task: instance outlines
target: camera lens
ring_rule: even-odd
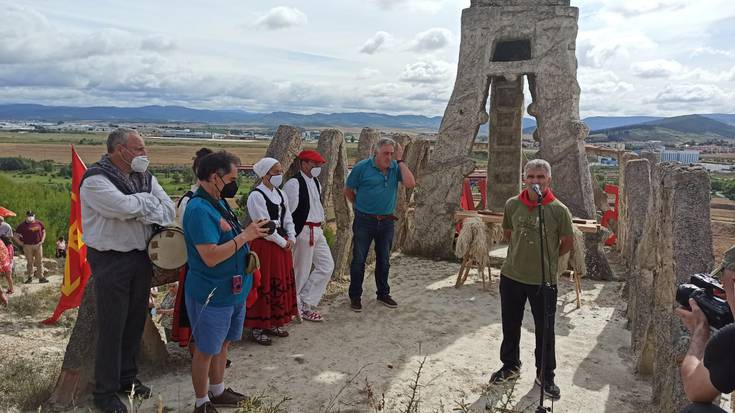
[[[676,301],[681,305],[689,309],[689,300],[696,292],[702,290],[698,286],[691,284],[686,283],[681,285],[677,288],[676,297]]]

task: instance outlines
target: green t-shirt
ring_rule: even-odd
[[[521,283],[533,285],[540,285],[542,280],[541,274],[540,257],[538,213],[537,207],[530,209],[519,200],[517,195],[507,201],[504,208],[503,229],[512,231],[511,238],[506,259],[501,270],[503,275]],[[558,200],[554,200],[543,207],[546,228],[545,235],[546,245],[544,249],[548,255],[547,266],[547,278],[552,284],[556,284],[556,277],[560,239],[564,236],[573,235],[573,228],[570,213],[566,206]]]

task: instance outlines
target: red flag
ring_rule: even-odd
[[[82,228],[81,209],[79,194],[80,183],[87,168],[76,152],[72,144],[72,160],[71,164],[72,176],[71,201],[67,250],[64,272],[64,278],[60,288],[61,293],[59,302],[52,316],[41,323],[52,324],[56,322],[64,311],[80,306],[84,290],[91,272],[87,259],[87,248],[82,239],[83,232]]]

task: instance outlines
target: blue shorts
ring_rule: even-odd
[[[210,355],[214,355],[219,354],[225,341],[239,341],[242,336],[246,310],[245,303],[220,307],[205,306],[187,294],[185,294],[187,312],[193,332],[194,340],[196,344],[196,348],[203,353]]]

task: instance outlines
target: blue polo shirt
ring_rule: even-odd
[[[188,257],[188,269],[185,285],[186,294],[195,299],[198,303],[204,304],[211,291],[215,289],[209,306],[218,307],[243,304],[252,286],[252,276],[245,274],[245,260],[248,249],[247,244],[239,249],[236,254],[213,267],[207,267],[195,246],[202,244],[223,244],[232,240],[236,234],[234,230],[227,230],[221,215],[207,200],[199,197],[194,197],[187,203],[183,219],[183,227]],[[242,291],[238,294],[232,294],[232,279],[233,275],[243,275]]]
[[[356,191],[355,209],[363,213],[378,215],[387,215],[392,214],[395,210],[396,206],[398,182],[402,180],[400,169],[396,161],[393,159],[385,175],[376,165],[373,157],[363,160],[354,165],[346,181],[346,186]]]

